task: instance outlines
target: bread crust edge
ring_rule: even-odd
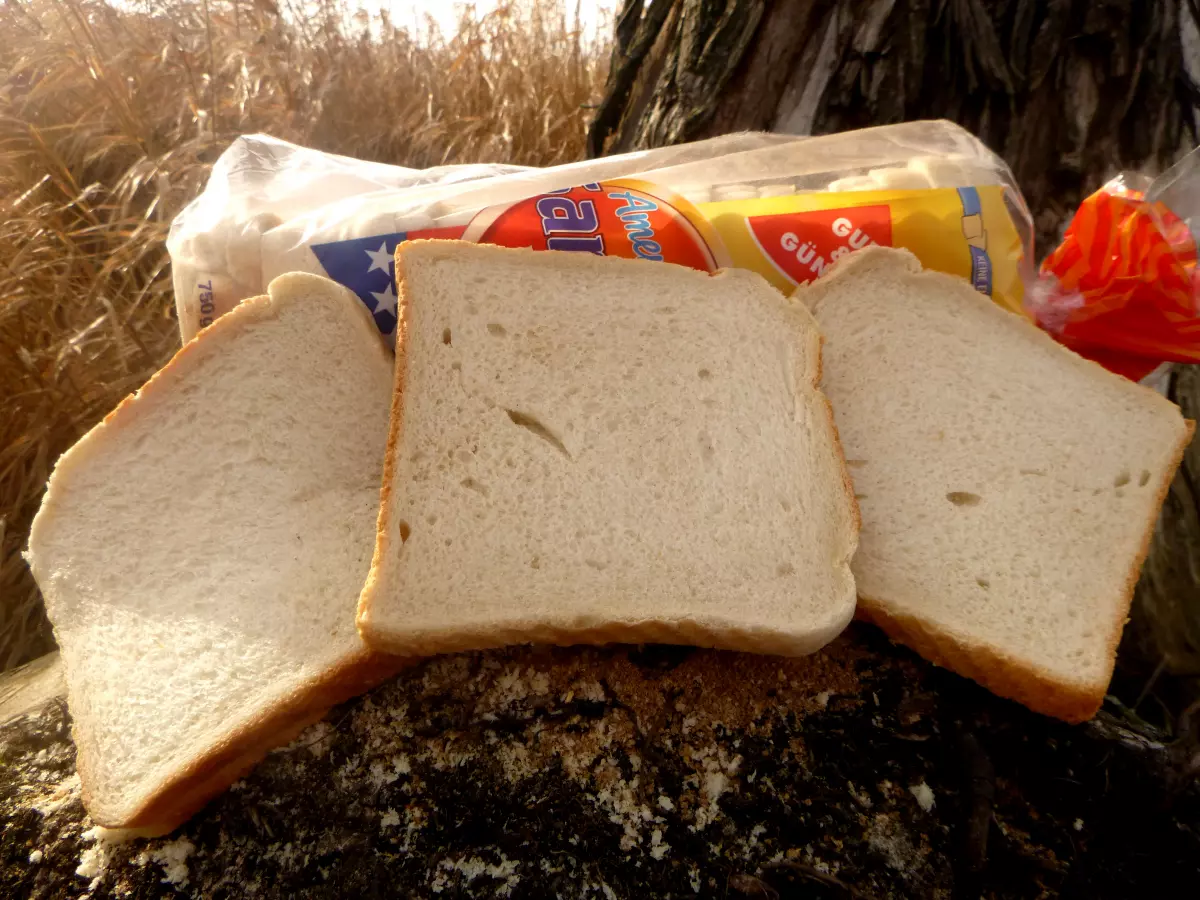
[[[859,618],[874,623],[893,639],[906,645],[928,660],[973,680],[1000,696],[1017,701],[1035,711],[1075,724],[1092,719],[1103,703],[1139,576],[1150,546],[1158,516],[1195,430],[1195,422],[1181,417],[1183,428],[1160,477],[1157,494],[1143,529],[1143,535],[1130,566],[1114,618],[1107,626],[1106,649],[1110,675],[1101,683],[1066,684],[1048,672],[983,643],[967,641],[910,615],[890,609],[886,602],[859,595]],[[922,267],[918,259],[906,249],[867,248],[841,259],[820,281],[805,289],[803,299],[814,314],[833,280],[882,259],[886,265],[902,266],[904,276],[929,276],[958,283],[960,279]],[[1056,342],[1030,323],[1036,334],[1075,359],[1111,377],[1119,377]],[[1147,393],[1147,401],[1171,405],[1178,415],[1178,408],[1149,388],[1129,382]],[[1016,315],[997,307],[998,312]]]
[[[405,253],[427,249],[439,256],[453,252],[452,244],[484,249],[484,253],[507,254],[511,249],[447,240],[422,240],[398,244],[395,265],[398,307],[396,362],[390,432],[380,495],[381,499],[375,550],[368,578],[360,597],[356,622],[363,641],[377,651],[408,657],[497,648],[513,644],[542,643],[564,646],[655,642],[788,656],[808,655],[820,649],[841,633],[853,618],[857,603],[851,604],[812,634],[801,637],[780,631],[733,622],[686,620],[607,621],[581,624],[513,619],[506,622],[406,631],[403,640],[390,630],[375,627],[371,615],[386,566],[395,562],[387,559],[397,456],[403,435],[410,305],[407,300]],[[805,374],[805,386],[813,396],[815,410],[824,410],[849,514],[843,541],[849,545],[842,565],[853,589],[851,561],[857,549],[861,516],[832,407],[820,386],[824,338],[812,314],[801,304],[780,294],[781,302],[801,309],[812,328],[813,364]],[[743,270],[722,269],[711,275],[751,276]],[[559,259],[550,251],[527,251],[550,254],[549,259]]]
[[[1155,502],[1149,507],[1150,511],[1137,552],[1132,560],[1113,619],[1108,625],[1105,649],[1109,675],[1103,681],[1085,685],[1064,683],[1048,672],[984,643],[967,641],[947,631],[921,621],[918,617],[891,610],[885,602],[859,595],[860,617],[877,625],[892,638],[907,645],[929,661],[973,680],[1000,696],[1017,701],[1037,712],[1075,724],[1091,720],[1099,710],[1106,695],[1119,646],[1143,563],[1148,553],[1160,510],[1195,431],[1195,421],[1184,419],[1181,434],[1161,475]]]
[[[380,487],[380,500],[374,549],[370,567],[358,600],[355,622],[360,637],[368,646],[383,652],[389,652],[373,625],[372,611],[388,561],[390,539],[391,507],[395,479],[396,461],[403,434],[404,418],[404,402],[407,382],[408,342],[410,315],[403,250],[409,242],[400,242],[395,251],[395,281],[397,296],[397,314],[395,358],[388,438]]]
[[[409,662],[365,650],[346,659],[325,674],[298,687],[283,700],[227,735],[172,775],[142,793],[145,797],[127,813],[98,801],[92,789],[93,771],[87,745],[76,739],[82,802],[95,822],[105,827],[131,829],[145,836],[163,835],[177,828],[261,761],[271,750],[289,742],[310,725],[322,719],[330,708],[376,686],[399,672]]]
[[[179,767],[179,771],[138,792],[142,798],[126,813],[125,804],[102,801],[93,787],[95,768],[91,762],[92,750],[73,721],[72,731],[77,750],[76,768],[80,778],[81,799],[92,820],[103,827],[124,829],[147,837],[170,833],[256,765],[272,749],[288,742],[310,725],[321,719],[332,706],[358,695],[393,676],[411,661],[363,647],[320,675],[292,690],[276,706],[266,709]],[[277,300],[271,295],[278,278],[268,286],[268,293],[244,300],[182,346],[144,385],[126,397],[59,459],[48,483],[49,496],[61,463],[92,438],[104,429],[121,427],[126,419],[141,414],[140,407],[157,401],[183,371],[200,361],[212,346],[252,324],[275,315]],[[357,298],[339,285],[340,292],[375,332],[374,322]],[[318,276],[299,273],[280,276],[284,279],[332,282]],[[31,527],[30,546],[36,541],[35,528]],[[68,711],[70,707],[70,682],[68,678]]]

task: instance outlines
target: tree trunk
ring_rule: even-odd
[[[1063,224],[1082,199],[1122,168],[1156,174],[1196,144],[1200,95],[1200,4],[1193,0],[1107,0],[811,0],[651,0],[626,0],[619,11],[608,85],[588,138],[592,155],[677,143],[744,129],[817,134],[923,118],[949,118],[974,132],[1009,163],[1034,216],[1040,256],[1057,243]],[[1200,449],[1194,443],[1172,487],[1140,582],[1115,687],[1130,702],[1160,698],[1173,718],[1200,693]],[[1200,373],[1177,366],[1170,395],[1192,419],[1200,415]]]
[[[592,155],[682,142],[745,129],[812,135],[921,118],[948,118],[971,130],[1008,161],[1035,215],[1043,253],[1083,196],[1121,168],[1158,172],[1196,142],[1200,34],[1193,0],[1111,0],[1102,4],[1086,0],[686,0],[625,0],[619,12],[607,91],[588,136]]]

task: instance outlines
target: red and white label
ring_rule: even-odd
[[[717,268],[716,256],[694,224],[669,201],[648,191],[619,182],[586,184],[483,210],[467,226],[462,239],[513,247],[580,252],[678,264],[710,272]]]
[[[754,240],[779,273],[795,284],[807,283],[818,277],[841,256],[872,244],[892,246],[891,210],[886,204],[836,209],[747,217],[747,223]]]

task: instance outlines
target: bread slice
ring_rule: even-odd
[[[1071,721],[1090,719],[1103,701],[1133,589],[1159,509],[1193,428],[1174,405],[1152,391],[1111,373],[1063,348],[1025,320],[998,307],[962,280],[922,269],[907,251],[873,248],[851,254],[798,296],[813,312],[826,339],[824,388],[834,407],[862,514],[861,544],[853,564],[863,614],[923,655],[1036,710]]]
[[[246,771],[271,747],[286,742],[329,707],[379,681],[397,666],[364,648],[354,627],[354,604],[369,566],[387,430],[391,359],[363,305],[347,290],[315,275],[288,275],[271,282],[269,295],[247,300],[184,347],[170,363],[59,459],[32,529],[27,557],[42,590],[64,660],[84,804],[96,823],[152,831],[167,831]]]
[[[857,515],[828,403],[817,389],[821,341],[808,313],[747,271],[707,274],[673,265],[560,251],[537,252],[451,242],[403,243],[396,257],[402,307],[392,422],[374,561],[359,605],[359,628],[369,645],[396,653],[427,654],[519,643],[667,642],[785,654],[814,652],[842,630],[854,613],[855,593],[848,563],[856,545]]]

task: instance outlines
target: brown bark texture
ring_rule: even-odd
[[[1008,161],[1037,219],[1042,253],[1081,198],[1119,170],[1159,171],[1196,143],[1200,66],[1200,6],[1191,0],[800,0],[625,0],[618,11],[609,81],[588,139],[592,155],[684,142],[741,129],[817,134],[923,118],[948,118],[971,130]]]

